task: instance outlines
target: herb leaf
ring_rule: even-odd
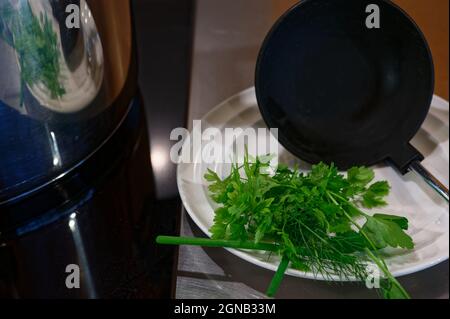
[[[388,195],[390,191],[390,187],[388,183],[385,181],[380,181],[371,185],[365,192],[363,196],[363,205],[368,208],[371,208],[383,206],[387,205],[386,201],[383,198]]]
[[[394,217],[388,217],[385,215],[375,215],[372,217],[367,217],[367,221],[362,229],[367,236],[373,241],[378,249],[389,247],[395,248],[399,247],[407,249],[414,249],[414,244],[412,238],[404,232],[401,226],[402,224],[404,227],[404,223],[401,219],[397,219]]]
[[[388,247],[412,249],[414,244],[410,236],[405,233],[408,228],[408,220],[403,217],[383,214],[367,215],[361,208],[381,207],[386,204],[385,198],[389,194],[390,186],[386,181],[374,181],[375,175],[372,169],[365,167],[353,167],[345,175],[340,173],[335,166],[322,163],[312,166],[311,171],[305,173],[280,164],[272,175],[268,175],[269,157],[252,159],[247,154],[242,165],[233,164],[229,177],[222,179],[213,171],[208,171],[205,176],[209,184],[212,199],[219,204],[211,231],[213,239],[237,241],[259,245],[275,244],[279,249],[278,253],[286,265],[286,260],[290,261],[291,267],[321,275],[331,280],[332,276],[338,276],[342,279],[359,278],[362,282],[368,277],[366,267],[369,260],[375,262],[385,275],[386,284],[381,289],[386,297],[408,297],[407,293],[390,273],[377,250]],[[272,287],[278,287],[283,271],[279,271]],[[365,218],[365,224],[361,227],[355,220]]]

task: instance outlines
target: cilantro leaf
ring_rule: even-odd
[[[349,169],[347,173],[347,179],[351,184],[356,185],[361,187],[365,187],[366,186],[374,179],[375,175],[373,170],[369,168],[365,167],[354,167],[350,169]]]
[[[212,238],[215,239],[221,239],[225,238],[227,227],[230,222],[230,214],[228,213],[228,209],[221,207],[215,210],[214,224],[210,229],[211,234],[212,232]]]
[[[388,247],[396,248],[399,247],[407,249],[414,249],[414,244],[412,238],[404,232],[397,222],[392,221],[383,216],[377,215],[372,216],[374,217],[368,217],[366,222],[362,229],[362,230],[376,246],[378,249],[382,249]]]
[[[217,173],[213,171],[210,169],[208,169],[204,176],[205,180],[211,182],[221,182],[221,180]]]
[[[400,216],[393,215],[379,214],[375,214],[374,217],[380,219],[382,219],[396,223],[400,228],[404,230],[408,230],[409,226],[409,222],[407,218]]]
[[[348,198],[353,198],[367,191],[366,186],[374,179],[375,175],[373,170],[369,168],[363,167],[354,167],[349,169],[347,173],[347,181],[348,185],[344,190],[344,195]]]
[[[380,181],[373,184],[367,189],[363,195],[363,205],[368,208],[371,208],[383,206],[387,205],[386,200],[385,202],[384,197],[388,195],[390,191],[390,187],[388,183],[385,181]]]

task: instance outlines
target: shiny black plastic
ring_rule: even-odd
[[[279,129],[279,140],[293,154],[311,163],[322,161],[333,162],[343,170],[355,165],[371,165],[384,160],[391,160],[403,174],[411,161],[424,159],[409,143],[422,124],[428,112],[434,89],[434,70],[430,50],[423,35],[414,22],[399,8],[388,0],[305,0],[296,5],[279,20],[268,35],[262,47],[257,65],[256,78],[256,89],[259,106],[264,119],[269,126]],[[365,10],[372,3],[380,8],[380,28],[367,28],[366,20],[370,13]]]

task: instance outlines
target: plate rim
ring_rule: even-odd
[[[185,192],[181,191],[183,182],[181,175],[181,170],[184,165],[194,165],[191,163],[187,164],[183,163],[179,163],[177,166],[177,188],[184,208],[190,217],[203,233],[210,238],[212,235],[206,225],[203,224],[194,212],[192,207],[188,203]],[[442,256],[422,265],[413,265],[404,269],[401,269],[393,272],[393,277],[400,277],[413,274],[433,267],[449,259],[449,251],[447,250],[446,256]],[[260,259],[249,254],[244,250],[229,248],[223,248],[235,256],[244,260],[256,266],[276,272],[277,268],[276,265]],[[331,278],[326,278],[321,275],[315,275],[310,272],[305,272],[298,270],[289,267],[286,273],[291,276],[318,281],[330,281],[330,279],[337,282],[349,282],[360,281],[352,278],[344,279],[338,276],[331,276]],[[249,94],[255,91],[255,87],[250,87],[237,93],[222,101],[202,116],[202,121],[209,117],[226,104],[235,99]],[[443,98],[437,95],[433,95],[430,109],[444,110],[446,106],[449,109],[449,102]]]

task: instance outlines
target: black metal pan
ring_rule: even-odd
[[[355,165],[372,165],[385,160],[391,162],[403,175],[411,170],[417,172],[448,201],[448,190],[419,163],[425,158],[409,143],[424,122],[430,107],[434,88],[434,69],[430,50],[422,33],[410,17],[392,2],[385,0],[304,0],[288,11],[275,25],[264,42],[257,62],[256,79],[256,90],[259,107],[266,124],[279,130],[278,135],[280,143],[296,156],[310,163],[333,162],[343,170]],[[372,11],[367,12],[367,7],[374,4],[379,8],[380,28],[369,28],[365,22]]]

